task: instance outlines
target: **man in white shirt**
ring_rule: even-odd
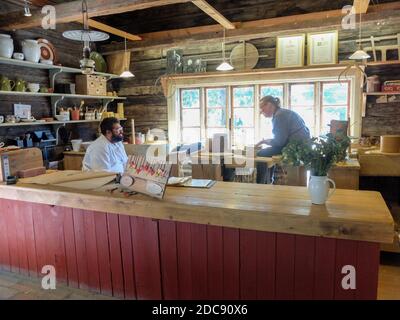
[[[100,123],[101,136],[89,146],[85,155],[83,162],[83,171],[103,171],[119,173],[123,173],[128,159],[125,149],[122,142],[123,140],[123,129],[118,119],[114,118],[106,118]]]

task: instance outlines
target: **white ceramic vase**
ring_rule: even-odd
[[[336,189],[336,186],[334,181],[326,176],[311,176],[308,187],[309,193],[311,198],[311,202],[314,204],[321,205],[325,204],[328,199],[332,196]],[[330,182],[333,186],[333,188],[330,192]]]
[[[13,54],[14,48],[13,40],[10,35],[4,34],[0,34],[0,57],[9,58],[11,58]]]
[[[40,50],[40,46],[36,40],[23,40],[22,43],[22,50],[26,60],[31,62],[38,63],[40,59],[41,52]]]

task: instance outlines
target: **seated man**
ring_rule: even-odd
[[[273,139],[263,140],[256,145],[258,147],[264,144],[271,146],[258,152],[257,156],[262,157],[271,157],[275,155],[281,154],[283,148],[292,140],[306,140],[310,138],[310,132],[302,118],[296,113],[288,109],[281,108],[280,99],[270,96],[265,96],[260,101],[260,112],[267,118],[272,118],[273,133],[274,137]],[[267,164],[259,163],[257,165],[257,183],[264,184],[267,182],[268,174]]]
[[[123,129],[118,119],[114,118],[106,118],[100,123],[101,134],[99,138],[91,144],[88,148],[83,161],[83,171],[103,171],[119,173],[123,173],[127,162],[128,158],[123,145]]]

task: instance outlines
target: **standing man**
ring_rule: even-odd
[[[280,99],[272,96],[265,96],[260,101],[260,113],[264,115],[267,118],[272,118],[272,125],[273,127],[272,132],[275,138],[260,141],[255,147],[259,147],[263,144],[269,145],[270,147],[260,150],[257,154],[257,156],[264,157],[271,157],[275,155],[281,154],[283,148],[292,140],[305,140],[310,139],[310,131],[306,126],[304,120],[296,113],[290,110],[281,108]],[[266,164],[258,163],[257,166],[257,183],[261,184],[265,184],[267,180],[268,169]]]
[[[123,129],[118,119],[114,118],[105,118],[100,125],[101,133],[100,137],[89,146],[85,155],[83,162],[83,171],[104,171],[122,174],[124,171],[128,158],[124,146],[122,142],[124,137],[123,134]]]

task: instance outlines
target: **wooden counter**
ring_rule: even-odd
[[[379,263],[379,244],[393,241],[393,220],[380,194],[375,192],[339,190],[325,206],[311,205],[305,188],[246,184],[225,183],[219,182],[211,189],[168,188],[163,202],[139,195],[126,198],[122,195],[29,185],[0,186],[0,268],[33,276],[41,276],[40,271],[43,265],[55,265],[57,273],[57,281],[126,299],[376,299]],[[357,289],[345,290],[341,287],[342,267],[350,264],[357,269]]]
[[[394,226],[392,217],[382,197],[378,192],[338,190],[325,206],[312,205],[306,188],[296,187],[246,184],[222,182],[218,182],[212,189],[200,189],[176,187],[168,187],[163,201],[155,200],[145,196],[138,195],[127,198],[121,195],[87,191],[76,191],[66,188],[41,186],[37,185],[0,186],[0,198],[25,201],[29,198],[30,202],[104,212],[131,215],[155,219],[159,219],[253,230],[330,237],[386,243],[392,242]]]

